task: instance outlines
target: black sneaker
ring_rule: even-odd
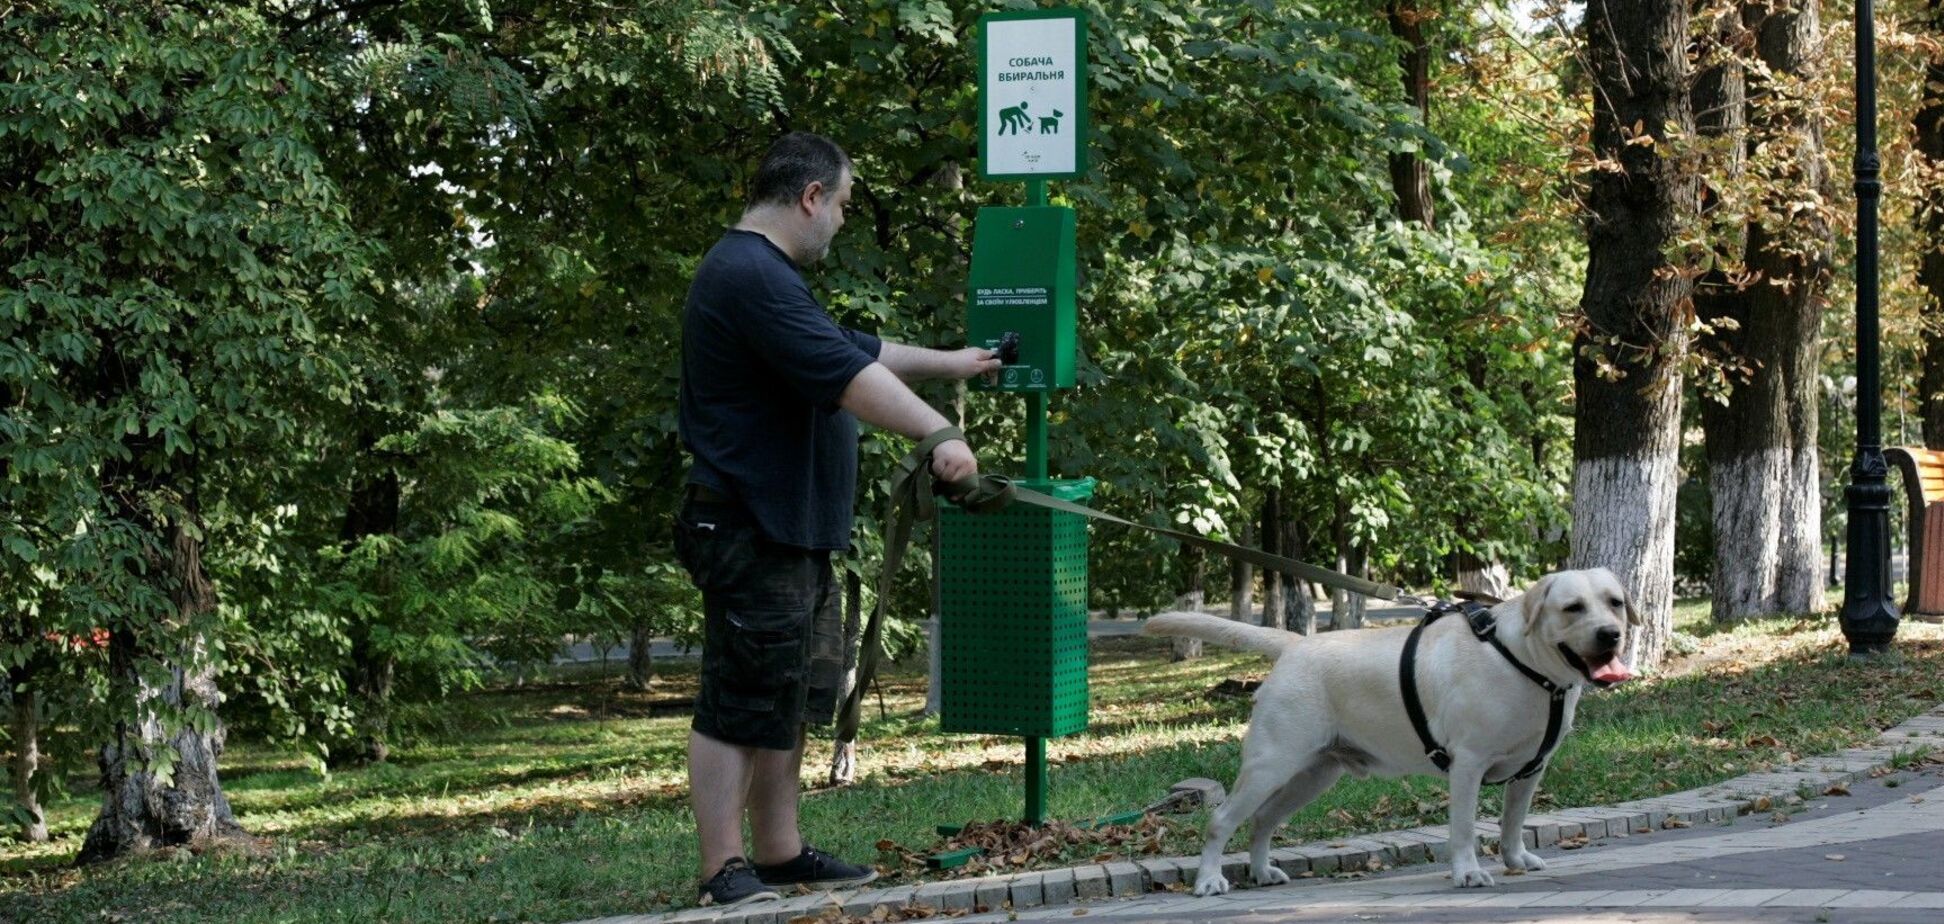
[[[764,884],[772,886],[785,886],[796,885],[817,890],[863,885],[877,879],[878,873],[874,869],[849,863],[824,853],[806,844],[798,857],[781,864],[756,866],[756,872]]]
[[[724,863],[720,870],[700,887],[698,903],[703,906],[727,906],[751,901],[780,900],[781,894],[767,886],[743,857],[734,857]]]

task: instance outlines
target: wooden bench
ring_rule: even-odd
[[[1899,447],[1886,450],[1886,457],[1900,470],[1908,501],[1909,540],[1908,547],[1909,596],[1903,607],[1903,615],[1944,615],[1944,452],[1914,447]]]

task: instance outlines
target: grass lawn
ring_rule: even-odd
[[[243,825],[267,840],[261,855],[177,852],[80,871],[67,866],[96,807],[92,792],[50,807],[51,845],[0,844],[0,921],[554,921],[683,907],[692,900],[696,861],[682,768],[688,718],[654,708],[693,691],[693,663],[667,664],[653,693],[627,694],[610,677],[584,676],[456,697],[385,765],[323,776],[293,754],[234,739],[224,758],[224,786]],[[1944,699],[1944,628],[1906,622],[1896,663],[1849,664],[1833,619],[1760,622],[1721,632],[1706,625],[1704,602],[1683,604],[1676,617],[1690,648],[1653,679],[1585,699],[1578,724],[1541,785],[1540,809],[1613,802],[1697,786],[1812,754],[1854,745]],[[1051,814],[1079,820],[1141,807],[1187,776],[1233,781],[1248,701],[1207,694],[1224,679],[1259,677],[1268,665],[1255,656],[1220,652],[1194,662],[1167,664],[1164,643],[1135,638],[1095,644],[1090,731],[1052,742]],[[1016,818],[1022,806],[1021,745],[1013,739],[941,735],[934,720],[921,718],[923,664],[894,667],[884,683],[886,718],[869,702],[858,785],[807,796],[802,813],[809,840],[842,856],[885,861],[892,882],[915,875],[899,857],[936,848],[935,824]],[[1282,837],[1290,842],[1444,821],[1443,783],[1421,776],[1401,781],[1347,781],[1294,819]],[[1110,832],[1094,844],[1045,844],[999,860],[1035,865],[1106,854],[1197,851],[1199,814]],[[830,751],[820,740],[806,759],[806,780],[821,779]]]

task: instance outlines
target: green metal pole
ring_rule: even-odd
[[[1037,827],[1043,824],[1046,817],[1047,770],[1045,738],[1035,736],[1026,738],[1026,809],[1024,821],[1029,825]]]
[[[1026,808],[1024,822],[1036,827],[1044,823],[1046,816],[1046,796],[1048,785],[1048,771],[1046,759],[1046,741],[1043,737],[1029,736],[1026,740]],[[1028,393],[1026,474],[1029,479],[1043,480],[1048,478],[1047,450],[1047,392],[1040,390]],[[1045,180],[1029,179],[1026,184],[1027,206],[1046,206]]]
[[[1046,431],[1048,398],[1045,390],[1029,392],[1026,440],[1026,474],[1029,479],[1043,480],[1048,477]],[[1047,202],[1045,180],[1027,179],[1026,184],[1027,206],[1044,206]]]
[[[1048,397],[1045,391],[1034,391],[1027,394],[1028,405],[1026,427],[1026,474],[1029,479],[1043,480],[1048,478],[1047,448],[1047,416]]]

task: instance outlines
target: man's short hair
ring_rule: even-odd
[[[798,202],[805,188],[812,182],[821,182],[825,188],[834,192],[843,174],[851,168],[851,161],[842,148],[828,138],[808,132],[792,132],[781,137],[768,149],[749,187],[748,207],[767,205],[791,206]]]

